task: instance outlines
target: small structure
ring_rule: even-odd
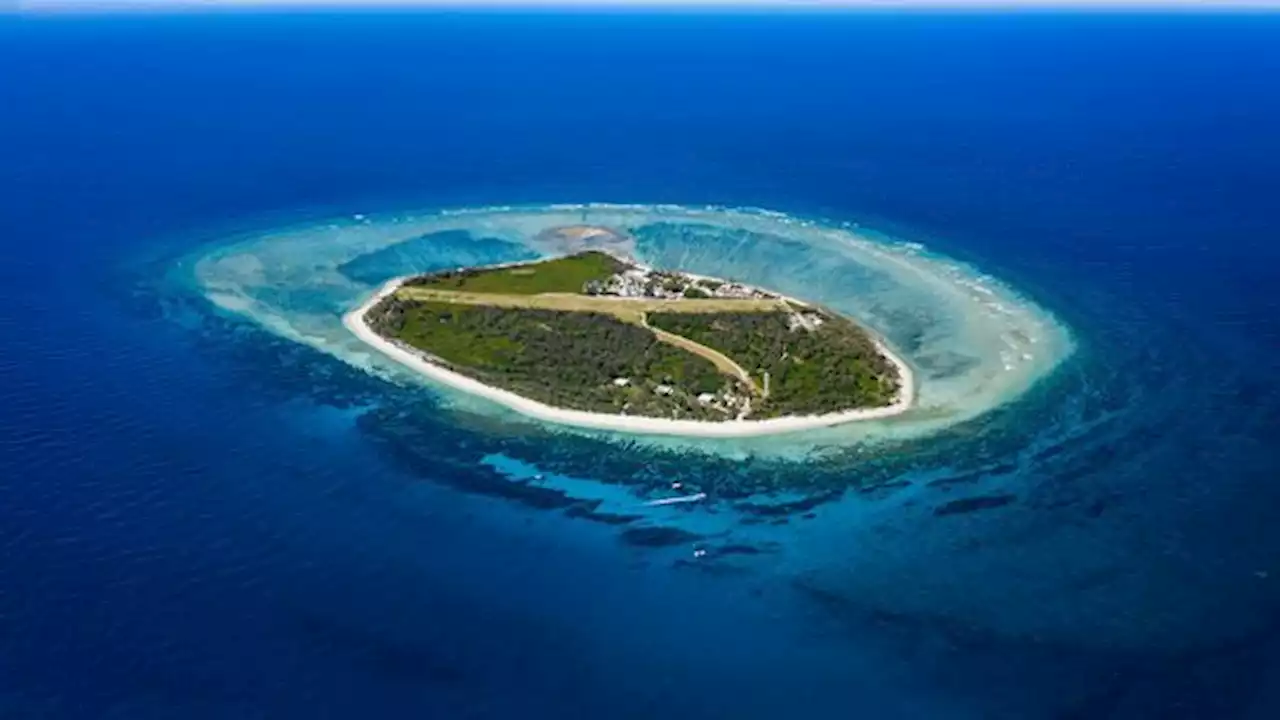
[[[824,320],[821,316],[815,313],[793,313],[788,316],[788,326],[791,331],[802,329],[811,332],[815,331],[823,324]]]
[[[614,386],[620,387],[624,387],[630,385],[630,379],[625,377],[617,377],[612,381]]]
[[[715,394],[707,392],[699,394],[697,398],[698,402],[704,405],[712,403],[716,398]]]
[[[660,385],[655,386],[654,391],[657,394],[666,396],[671,395],[674,391],[672,387],[667,385]]]

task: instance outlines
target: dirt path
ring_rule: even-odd
[[[730,358],[716,350],[687,338],[649,325],[643,316],[640,324],[654,334],[658,340],[677,347],[702,357],[713,363],[722,373],[735,376],[752,389],[753,393],[758,396],[762,395],[761,389],[750,376],[746,370]]]
[[[632,322],[638,314],[654,312],[694,313],[784,311],[790,309],[784,300],[778,299],[726,299],[720,298],[700,299],[625,298],[558,293],[546,293],[522,295],[440,290],[416,287],[402,287],[395,293],[400,296],[422,301],[438,301],[504,307],[607,313]]]

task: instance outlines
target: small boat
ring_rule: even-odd
[[[699,493],[683,496],[669,498],[665,498],[654,500],[644,503],[645,506],[658,506],[683,503],[695,502],[706,498],[706,492],[699,492]]]

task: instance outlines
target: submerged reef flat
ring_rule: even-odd
[[[852,318],[880,338],[909,365],[915,390],[912,408],[895,416],[754,439],[657,437],[646,440],[668,447],[692,446],[716,453],[795,456],[850,443],[922,437],[975,417],[1011,401],[1053,370],[1073,350],[1069,333],[1053,317],[1005,285],[964,264],[926,252],[923,246],[879,238],[852,227],[811,221],[762,210],[592,204],[513,208],[501,207],[348,218],[244,235],[212,248],[190,262],[191,272],[203,295],[223,309],[251,319],[269,331],[333,355],[353,365],[398,382],[426,385],[449,407],[514,423],[531,422],[503,405],[436,383],[371,349],[345,327],[342,319],[395,277],[473,266],[515,263],[595,249],[646,264],[778,291]],[[569,431],[608,436],[610,431],[576,428]],[[679,318],[660,318],[655,324],[679,325]]]

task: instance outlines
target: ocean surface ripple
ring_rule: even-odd
[[[1170,394],[1167,385],[1186,373],[1215,372],[1221,384],[1195,401],[1206,406],[1251,390],[1201,344],[1172,336],[1154,339],[1096,329],[1087,308],[1073,307],[1087,333],[1075,336],[1062,320],[980,270],[865,230],[756,210],[666,206],[564,205],[539,208],[493,208],[349,218],[244,234],[184,258],[170,274],[177,286],[211,300],[217,315],[246,319],[288,343],[311,348],[388,382],[360,401],[353,425],[410,472],[451,487],[614,527],[622,542],[662,552],[672,562],[715,572],[746,569],[774,573],[814,596],[856,597],[859,606],[944,618],[1015,636],[1053,637],[1065,643],[1109,647],[1143,646],[1156,640],[1194,644],[1201,629],[1219,636],[1226,625],[1241,633],[1264,619],[1188,597],[1169,609],[1164,599],[1213,570],[1162,551],[1159,565],[1134,570],[1132,549],[1150,541],[1150,523],[1173,520],[1148,505],[1138,520],[1132,509],[1165,453],[1219,455],[1233,450],[1219,441],[1197,452],[1206,422],[1244,422],[1238,413],[1186,413],[1189,393]],[[530,240],[546,227],[584,222],[627,228],[643,260],[757,283],[849,311],[886,337],[920,372],[920,406],[904,418],[748,441],[639,438],[562,428],[528,420],[486,402],[430,385],[363,347],[340,326],[339,317],[390,276],[433,269],[533,257],[548,251]],[[1111,329],[1149,326],[1139,309],[1105,305]],[[1258,588],[1254,571],[1234,564],[1221,581],[1239,583],[1243,599]],[[704,491],[708,500],[691,506],[652,506],[652,500]],[[1017,585],[974,583],[978,577],[1021,577]],[[1194,621],[1208,612],[1225,620],[1207,629]]]
[[[7,253],[0,265],[0,719],[21,720],[336,718],[611,719],[1269,720],[1280,716],[1280,245],[1275,189],[1280,186],[1280,18],[1259,13],[944,13],[580,15],[232,13],[8,18],[0,9],[0,69],[0,126],[0,205]],[[596,434],[541,424],[423,382],[362,348],[340,328],[340,315],[388,275],[544,254],[532,237],[549,223],[621,224],[649,261],[732,275],[838,306],[880,331],[923,379],[920,409],[896,420],[740,443]],[[588,198],[700,206],[544,204]],[[651,504],[703,492],[700,503]]]

